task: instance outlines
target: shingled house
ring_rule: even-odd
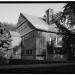
[[[48,31],[48,24],[41,19],[42,18],[32,16],[30,15],[24,14],[24,16],[21,12],[18,22],[17,27],[17,31],[19,31],[21,35],[22,39],[22,59],[32,59],[30,60],[34,59],[38,59],[39,56],[36,55],[43,53],[42,52],[46,51],[46,39],[45,41],[46,37],[45,39],[46,35],[46,32],[41,32],[44,31]],[[39,59],[42,60],[40,59],[44,59],[40,57]],[[42,31],[39,31],[40,30]]]
[[[46,11],[46,15],[45,19],[40,17],[33,16],[26,14],[24,14],[20,13],[20,14],[17,25],[17,29],[16,29],[20,34],[22,39],[21,50],[21,57],[22,59],[33,60],[46,60],[44,59],[48,60],[49,58],[49,60],[53,59],[54,56],[56,58],[53,60],[60,60],[57,58],[61,58],[60,59],[64,57],[65,59],[64,54],[64,52],[66,56],[67,55],[67,51],[69,52],[67,48],[67,50],[65,49],[64,51],[63,46],[63,39],[65,35],[66,37],[66,38],[71,34],[72,34],[70,30],[68,30],[65,26],[57,24],[52,22],[52,18],[53,10],[49,9]],[[65,46],[69,44],[67,43],[64,44],[65,48],[67,47]]]
[[[55,23],[54,23],[50,25],[47,24],[42,18],[38,17],[25,14],[20,13],[19,19],[17,25],[17,29],[16,29],[20,34],[22,38],[22,43],[21,58],[24,59],[29,59],[33,60],[36,59],[40,60],[47,59],[49,58],[49,54],[54,53],[53,49],[54,51],[54,49],[50,47],[48,49],[48,44],[51,43],[52,44],[52,40],[54,44],[53,45],[55,46],[59,45],[57,46],[62,47],[62,43],[60,44],[61,39],[62,41],[62,37],[61,36],[57,36],[57,33],[59,33],[59,29]],[[59,39],[56,39],[57,38]]]

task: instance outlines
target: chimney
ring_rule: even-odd
[[[50,9],[46,10],[46,20],[47,24],[50,24],[48,25],[52,24],[53,13],[53,9],[49,8]]]

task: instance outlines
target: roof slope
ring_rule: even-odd
[[[50,25],[49,26],[49,31],[59,33],[59,29],[55,23],[54,23]]]
[[[39,17],[33,16],[27,14],[23,14],[26,19],[27,17],[27,19],[35,28],[48,31],[49,27],[49,25]]]

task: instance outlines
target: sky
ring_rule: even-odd
[[[25,4],[27,3],[23,4],[25,3],[21,4],[23,3],[19,4],[18,3],[16,4],[0,4],[0,21],[2,22],[6,22],[10,24],[11,24],[11,23],[15,25],[16,24],[17,24],[20,13],[20,12],[23,13],[29,14],[35,16],[42,17],[45,13],[45,11],[49,8],[50,8],[54,9],[54,13],[55,12],[63,11],[63,5],[64,7],[65,3],[39,3],[41,4],[38,3],[34,4],[36,3],[32,4],[27,4],[29,3]]]

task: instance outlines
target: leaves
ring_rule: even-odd
[[[75,23],[75,3],[67,3],[64,7],[63,16],[67,16],[68,15],[67,19],[72,22],[70,24],[72,27]]]
[[[4,59],[8,59],[9,56],[9,59],[11,55],[9,53],[9,49],[11,51],[10,45],[11,43],[11,39],[9,38],[11,38],[9,30],[7,30],[7,28],[4,24],[0,23],[0,58],[2,59],[6,58]],[[5,61],[0,61],[0,63],[3,62]],[[7,62],[6,60],[5,62]]]

